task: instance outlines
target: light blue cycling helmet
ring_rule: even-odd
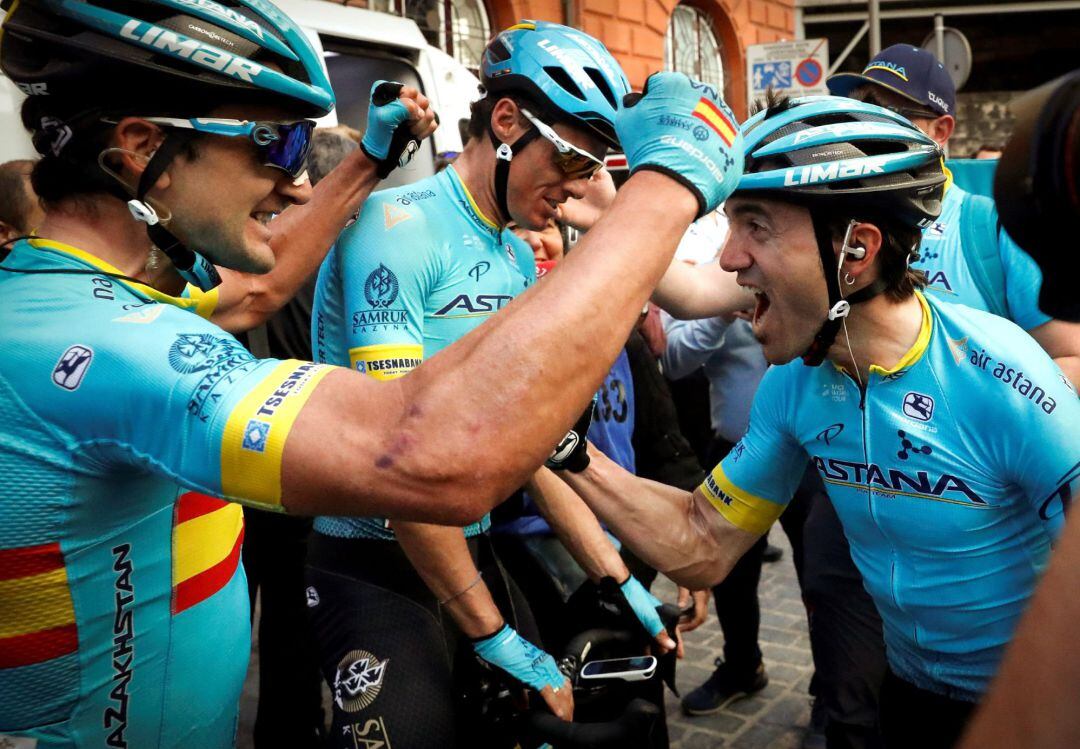
[[[778,199],[826,208],[834,212],[847,209],[887,213],[901,223],[924,225],[941,213],[941,200],[946,179],[942,161],[943,154],[938,145],[901,115],[877,106],[842,97],[822,96],[790,99],[752,115],[742,126],[746,156],[744,174],[735,193],[766,192]]]
[[[334,109],[334,96],[320,60],[305,35],[288,16],[266,0],[19,0],[5,18],[0,43],[0,67],[34,102],[34,110],[66,119],[88,108],[108,112],[199,115],[218,103],[275,103],[303,117],[321,116]]]
[[[616,114],[630,86],[621,68],[602,43],[581,31],[559,24],[540,21],[521,21],[498,34],[485,48],[481,70],[481,81],[486,91],[493,94],[516,92],[524,94],[542,110],[536,114],[549,121],[562,121],[594,133],[612,148],[619,147],[614,125]]]

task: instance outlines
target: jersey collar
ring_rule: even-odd
[[[479,207],[471,193],[452,165],[443,170],[448,174],[447,179],[458,203],[469,218],[482,229],[496,235],[501,232],[501,227],[485,215]]]
[[[915,295],[920,304],[922,312],[922,320],[920,330],[915,342],[896,365],[892,369],[887,369],[874,364],[870,365],[869,371],[885,378],[894,378],[901,372],[910,368],[922,358],[928,346],[933,326],[933,320],[929,305],[924,296],[921,292],[916,291]]]
[[[108,275],[112,281],[119,283],[135,293],[142,295],[160,303],[168,304],[197,314],[205,319],[209,319],[217,305],[218,297],[218,288],[206,293],[188,284],[180,297],[171,296],[140,282],[128,278],[122,271],[94,255],[78,248],[57,241],[39,238],[30,238],[26,243],[35,249],[53,252],[99,270]]]
[[[942,166],[946,179],[942,194],[943,198],[944,196],[954,184],[954,178],[950,169],[945,166],[944,159],[942,159]]]

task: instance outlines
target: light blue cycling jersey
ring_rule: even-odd
[[[970,702],[985,691],[1062,527],[1064,506],[1080,486],[1080,403],[1073,388],[1037,343],[1008,320],[965,307],[919,296],[925,318],[917,342],[893,370],[872,367],[864,397],[854,380],[834,366],[807,367],[800,360],[768,370],[756,395],[748,432],[700,488],[728,521],[753,533],[764,533],[788,503],[809,459],[820,473],[850,542],[852,557],[881,615],[889,664],[900,677],[925,689]]]
[[[313,305],[312,336],[317,361],[348,366],[382,381],[402,376],[485,321],[535,280],[533,253],[522,240],[485,217],[452,166],[434,176],[406,186],[378,192],[367,200],[356,223],[344,231],[322,266]],[[384,518],[316,518],[316,530],[332,536],[392,539],[394,535]],[[466,536],[474,536],[491,524],[487,516],[465,529]]]
[[[985,311],[992,311],[973,278],[969,265],[970,252],[965,254],[963,245],[965,214],[963,209],[971,195],[949,180],[942,203],[942,212],[936,221],[924,230],[919,259],[912,266],[927,273],[927,290],[943,300],[964,304]],[[1009,318],[1027,331],[1052,320],[1038,307],[1038,298],[1042,283],[1042,273],[1035,261],[1026,253],[999,227],[997,232],[999,253],[1005,282],[1005,300],[1008,304]]]
[[[247,666],[250,640],[248,592],[239,556],[243,532],[242,508],[216,497],[244,498],[279,509],[281,451],[298,410],[329,366],[255,359],[231,336],[199,316],[212,313],[217,293],[175,299],[135,282],[119,280],[120,271],[89,254],[52,241],[19,241],[0,269],[0,476],[0,684],[0,746],[74,749],[84,747],[163,747],[224,749],[233,746],[239,697]]]

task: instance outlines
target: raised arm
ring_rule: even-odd
[[[669,124],[672,111],[689,116],[705,95],[726,110],[714,92],[675,72],[650,76],[645,94],[625,102],[615,125],[634,172],[608,212],[555,270],[497,315],[401,379],[380,384],[353,372],[335,371],[321,379],[296,417],[283,449],[282,502],[291,511],[336,514],[381,514],[388,517],[463,525],[476,519],[523,483],[540,464],[588,402],[620,350],[645,301],[670,261],[677,243],[695,216],[713,209],[737,186],[742,160],[742,135],[725,141],[711,131],[703,143],[686,143],[683,130]],[[705,161],[694,155],[707,146],[715,156]]]
[[[652,295],[652,301],[677,319],[697,319],[729,314],[752,307],[754,303],[753,296],[735,282],[735,274],[725,271],[716,263],[693,266],[677,260],[673,260]]]
[[[482,325],[404,377],[385,384],[343,369],[325,377],[300,412],[285,448],[282,480],[285,507],[299,513],[373,514],[462,525],[475,520],[528,479],[598,388],[697,208],[693,195],[673,180],[652,172],[642,172],[629,179],[609,212],[566,259],[544,279]],[[614,275],[609,268],[633,258],[632,269]]]

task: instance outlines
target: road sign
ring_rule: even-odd
[[[754,45],[747,46],[748,97],[751,102],[763,98],[766,90],[771,88],[780,93],[799,96],[828,93],[825,83],[825,73],[828,68],[828,39],[809,39],[796,41]]]

